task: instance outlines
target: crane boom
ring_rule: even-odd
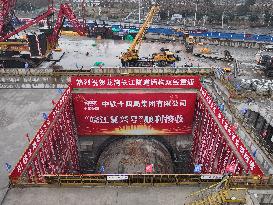
[[[42,20],[53,14],[55,11],[55,9],[53,8],[49,8],[46,12],[40,15],[34,19],[30,21],[24,25],[20,27],[14,31],[11,32],[0,38],[0,42],[6,41],[6,40],[22,31],[30,27],[35,24],[39,23]]]
[[[158,12],[160,7],[158,6],[160,5],[153,5],[146,18],[145,21],[142,26],[135,38],[130,47],[128,50],[129,51],[135,50],[137,45],[139,45],[146,31],[149,27],[152,22],[153,18],[157,13]]]
[[[153,5],[146,18],[145,21],[139,31],[134,40],[127,51],[127,52],[122,53],[120,57],[122,65],[133,63],[134,63],[139,60],[138,50],[136,47],[141,45],[141,41],[146,31],[149,27],[152,22],[153,18],[157,13],[159,10],[159,5],[155,4],[157,5]]]
[[[16,1],[17,0],[0,0],[0,34],[3,35],[4,31],[4,26],[9,22],[12,17],[11,12],[13,9],[15,5]]]
[[[87,30],[86,26],[80,23],[77,18],[75,14],[71,8],[66,2],[65,4],[61,4],[59,14],[58,12],[58,17],[52,33],[50,37],[49,36],[49,41],[51,45],[54,49],[58,41],[60,31],[63,25],[64,20],[65,16],[76,30],[77,33],[81,36],[83,36],[87,34]]]
[[[80,36],[86,35],[87,31],[87,28],[78,21],[76,16],[73,11],[68,4],[61,4],[60,9],[58,14],[58,18],[55,25],[52,33],[49,38],[50,43],[54,48],[56,45],[57,40],[58,42],[58,37],[65,17],[69,20]],[[56,10],[55,8],[51,7],[47,10],[47,11],[24,25],[16,29],[15,31],[11,32],[0,38],[0,42],[4,42],[5,41],[11,37],[28,28],[53,14]]]

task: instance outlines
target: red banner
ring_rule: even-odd
[[[216,166],[214,166],[218,163],[219,155],[220,151],[222,148],[221,139],[222,141],[222,135],[219,131],[219,129],[215,130],[215,135],[214,135],[216,139],[215,142],[214,147],[213,145],[213,150],[211,158],[212,165],[211,163],[210,173],[217,173],[216,171],[218,167]],[[217,160],[217,163],[214,162]]]
[[[211,168],[213,163],[211,163],[212,151],[214,147],[215,143],[215,138],[216,136],[214,134],[214,128],[215,124],[212,118],[211,117],[210,129],[207,141],[208,142],[207,146],[206,155],[206,165],[205,163],[206,170],[205,168],[206,172],[207,173],[211,173]]]
[[[226,172],[231,173],[235,173],[236,165],[227,165],[226,168]]]
[[[220,123],[224,129],[230,140],[236,148],[238,153],[239,153],[244,161],[247,165],[252,174],[259,175],[263,175],[264,173],[251,155],[246,148],[238,135],[232,131],[231,126],[228,121],[222,113],[215,102],[214,103],[211,97],[208,93],[206,89],[201,86],[200,91],[201,95],[203,96],[205,100],[208,104],[214,115]]]
[[[92,88],[115,89],[130,88],[135,89],[158,88],[171,88],[194,89],[199,89],[201,85],[199,76],[173,76],[167,77],[169,76],[159,77],[139,77],[133,76],[123,77],[119,76],[111,77],[80,77],[74,76],[76,77],[71,77],[71,84],[73,88]]]
[[[192,130],[192,126],[196,97],[196,93],[179,93],[175,94],[161,93],[144,93],[140,94],[132,93],[120,94],[122,93],[108,94],[101,94],[73,94],[73,98],[77,128],[79,136],[90,135],[161,135],[184,134],[191,134]]]
[[[40,162],[39,164],[40,161],[38,157],[39,157],[38,155],[34,157],[33,160],[33,165],[35,169],[35,176],[38,183],[43,182],[43,178],[40,176],[44,175],[42,174],[42,170],[40,166]]]
[[[29,146],[25,151],[21,158],[13,170],[10,175],[11,178],[15,179],[19,177],[25,169],[30,160],[43,138],[49,127],[52,123],[55,117],[60,111],[61,108],[63,104],[67,99],[68,98],[70,93],[71,93],[71,89],[69,86],[64,93],[61,98],[55,106],[52,112],[49,114],[47,119],[43,124],[36,134],[36,135],[32,141]]]

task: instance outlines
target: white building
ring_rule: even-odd
[[[101,0],[85,0],[86,5],[92,7],[99,6],[101,2]],[[73,3],[78,5],[82,4],[83,0],[73,0]]]

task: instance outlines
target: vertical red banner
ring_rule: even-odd
[[[216,138],[215,140],[214,130],[216,125],[215,124],[212,118],[211,117],[210,128],[209,136],[207,147],[206,162],[205,167],[206,165],[206,173],[211,173],[212,165],[213,164],[212,157],[212,151],[215,145],[215,142]]]
[[[215,140],[215,144],[214,144],[212,153],[211,160],[210,173],[216,174],[217,172],[215,168],[215,164],[216,160],[218,164],[218,160],[219,154],[217,153],[219,153],[222,146],[221,147],[221,142],[222,138],[221,133],[220,134],[219,129],[217,125],[214,133]]]
[[[43,174],[43,172],[41,168],[39,159],[39,155],[38,155],[34,157],[33,160],[33,165],[35,170],[34,172],[37,182],[40,183],[44,182],[44,180],[42,176]]]
[[[27,173],[26,171],[28,178],[28,183],[34,183],[35,181],[35,176],[34,171],[32,167],[33,166],[29,166],[28,168],[27,166]]]
[[[232,150],[231,149],[229,145],[227,143],[226,148],[226,153],[223,159],[223,161],[222,170],[226,170],[226,168],[228,164],[229,158],[230,160]]]
[[[223,140],[221,144],[222,145],[221,148],[218,159],[217,169],[217,173],[223,173],[223,166],[222,166],[224,159],[226,151],[226,142],[223,138],[222,140]]]
[[[201,86],[200,91],[200,93],[204,100],[208,105],[208,108],[217,120],[224,131],[226,136],[229,138],[228,141],[231,145],[235,147],[237,152],[240,156],[240,160],[242,160],[247,164],[248,168],[252,174],[257,175],[263,175],[264,173],[255,160],[251,155],[245,146],[240,138],[232,129],[232,127],[227,120],[224,115],[220,110],[216,103],[214,102],[212,98],[204,87]]]

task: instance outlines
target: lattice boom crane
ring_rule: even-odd
[[[50,43],[52,44],[56,44],[61,28],[62,28],[65,17],[69,20],[77,32],[78,34],[82,36],[87,34],[87,28],[78,21],[76,16],[73,11],[67,3],[65,4],[61,4],[60,9],[58,14],[58,18],[55,25],[52,33],[50,37],[49,38]],[[11,37],[28,28],[32,26],[33,25],[37,24],[42,20],[52,15],[53,15],[56,10],[55,8],[51,7],[46,11],[46,12],[33,19],[33,20],[20,27],[13,31],[4,35],[0,38],[0,42],[6,41],[7,40]],[[3,1],[7,1],[5,0],[0,0]]]
[[[13,8],[15,4],[15,0],[0,0],[1,4],[1,10],[0,23],[1,27],[0,44],[0,65],[5,67],[20,66],[26,62],[33,67],[37,66],[42,60],[47,58],[53,49],[57,48],[60,31],[66,18],[73,26],[75,30],[79,35],[83,36],[88,34],[88,30],[85,24],[80,23],[77,18],[70,6],[66,3],[60,5],[56,22],[54,28],[47,30],[50,32],[41,33],[37,34],[32,32],[31,34],[26,35],[26,39],[9,39],[13,36],[46,19],[53,15],[58,10],[53,7],[53,4],[48,7],[47,11],[41,14],[35,18],[25,24],[18,27],[19,28],[14,29],[11,23],[11,19],[14,15]]]
[[[9,23],[12,17],[13,8],[14,8],[16,1],[17,0],[0,0],[0,36],[4,35],[5,30],[4,32],[5,25]]]

